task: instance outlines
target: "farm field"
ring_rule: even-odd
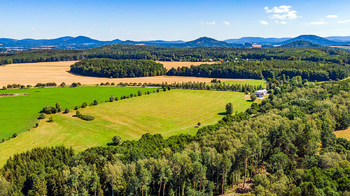
[[[264,88],[266,85],[266,81],[264,80],[260,80],[250,79],[252,80],[242,81],[237,80],[233,81],[228,81],[230,80],[226,81],[228,80],[224,81],[221,81],[227,84],[244,84],[255,85],[259,86],[257,85],[262,85]],[[218,80],[221,80],[219,77]]]
[[[76,106],[81,106],[84,101],[85,101],[89,104],[96,99],[100,102],[108,100],[111,94],[119,97],[124,95],[137,94],[138,89],[144,92],[150,90],[156,90],[151,88],[131,87],[78,87],[74,88],[66,87],[63,88],[59,87],[56,88],[36,88],[24,89],[2,90],[1,89],[0,94],[9,93],[19,94],[28,93],[30,95],[12,96],[0,96],[0,139],[6,139],[16,133],[18,134],[32,128],[35,124],[42,108],[47,105],[55,106],[58,101],[64,111],[65,108],[73,109]]]
[[[195,134],[198,129],[194,127],[198,122],[202,122],[202,126],[215,123],[222,118],[225,111],[225,106],[228,102],[232,102],[234,106],[234,111],[243,111],[250,106],[251,102],[243,100],[243,93],[224,91],[186,90],[174,89],[170,91],[157,93],[110,103],[104,103],[97,106],[90,106],[84,109],[78,109],[82,114],[95,116],[95,120],[91,121],[84,121],[73,116],[75,111],[73,111],[68,114],[58,114],[52,115],[55,122],[49,123],[42,119],[38,128],[34,128],[27,132],[21,134],[16,138],[0,144],[0,165],[4,164],[6,159],[13,154],[29,150],[35,147],[65,145],[79,151],[95,146],[106,146],[114,135],[119,135],[124,139],[139,139],[144,133],[161,133],[165,138],[175,134],[186,133]]]
[[[46,62],[34,63],[12,64],[4,66],[0,66],[0,88],[9,84],[21,84],[28,85],[26,84],[34,85],[38,83],[56,82],[58,84],[65,82],[66,84],[70,84],[74,82],[79,82],[83,84],[99,84],[102,82],[112,82],[117,83],[124,82],[131,83],[129,82],[144,83],[156,83],[169,82],[167,83],[196,81],[209,83],[212,78],[185,77],[169,76],[143,77],[135,78],[104,78],[84,76],[76,75],[69,73],[70,66],[77,61],[65,61],[61,62]],[[165,67],[182,66],[190,66],[193,62],[166,62]],[[220,79],[223,81],[246,81],[249,79]],[[205,63],[203,61],[198,64]]]
[[[174,68],[186,66],[184,67],[190,67],[191,65],[195,65],[195,66],[203,64],[210,64],[219,63],[217,62],[177,62],[175,61],[171,62],[157,61],[155,62],[163,64],[164,67],[169,70],[170,69],[174,67]]]

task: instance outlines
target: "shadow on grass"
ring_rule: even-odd
[[[219,113],[217,114],[219,115],[226,115],[226,112],[221,112]]]
[[[112,142],[110,142],[106,144],[108,145],[106,146],[118,146],[114,143]]]

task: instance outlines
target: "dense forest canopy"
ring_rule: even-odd
[[[0,65],[15,63],[43,62],[56,61],[81,60],[87,58],[100,58],[123,59],[143,59],[152,60],[175,61],[190,61],[194,62],[201,61],[209,61],[209,59],[216,61],[220,60],[229,61],[234,61],[236,58],[241,59],[270,60],[274,59],[283,60],[302,60],[316,62],[330,62],[342,64],[343,63],[350,64],[350,52],[338,49],[320,48],[277,48],[273,49],[245,48],[239,49],[235,48],[215,47],[198,47],[182,48],[162,47],[144,46],[122,45],[109,45],[100,48],[75,50],[43,50],[5,54],[0,54]]]
[[[271,78],[284,75],[286,77],[300,76],[304,79],[315,81],[315,80],[319,81],[343,79],[349,76],[350,70],[350,66],[346,64],[341,64],[326,62],[319,62],[292,60],[274,60],[252,61],[242,60],[244,61],[240,61],[215,64],[203,64],[199,66],[183,67],[173,68],[168,71],[167,75],[176,76],[193,76],[202,77],[225,78],[252,78],[256,79]]]
[[[257,195],[348,195],[350,190],[350,142],[344,139],[336,138],[333,131],[349,128],[350,118],[350,80],[311,83],[298,76],[290,79],[281,77],[268,80],[267,86],[271,95],[260,104],[254,103],[244,112],[226,116],[216,124],[200,128],[196,136],[186,135],[178,135],[165,139],[159,134],[154,135],[146,134],[138,141],[125,141],[117,146],[91,148],[76,155],[72,150],[63,147],[39,148],[13,156],[0,171],[0,189],[4,195],[16,195],[20,194],[31,195],[77,195],[207,195],[220,194],[237,183],[241,183],[243,187],[239,191],[248,191],[246,183],[251,178],[250,191]]]
[[[151,60],[119,60],[107,59],[104,58],[100,59],[85,59],[81,61],[77,62],[71,66],[71,72],[83,75],[91,76],[108,77],[118,78],[131,77],[141,77],[156,76],[165,75],[167,71],[162,64],[155,62]]]

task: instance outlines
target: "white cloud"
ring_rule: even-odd
[[[270,9],[267,7],[264,8],[267,14],[268,13],[275,13],[271,16],[269,17],[272,19],[278,19],[282,20],[289,19],[295,19],[301,16],[297,16],[297,12],[296,11],[291,9],[292,7],[293,6],[282,5],[278,7],[272,7],[274,8]]]
[[[200,21],[199,21],[203,26],[204,22]]]
[[[264,25],[268,25],[269,23],[265,21],[261,20],[260,19],[260,23]]]
[[[337,18],[339,16],[335,15],[328,15],[325,17],[330,18]]]
[[[284,21],[281,21],[281,24],[288,24]]]
[[[345,20],[341,21],[338,21],[338,23],[346,23],[350,22],[350,20]]]
[[[320,21],[316,22],[312,22],[309,24],[314,25],[321,25],[328,24],[328,22]]]
[[[224,24],[229,25],[230,25],[230,23],[225,21],[223,21]]]
[[[211,21],[213,22],[207,22],[208,25],[215,25],[215,21]]]
[[[282,6],[271,8],[273,9],[269,10],[268,7],[263,8],[266,10],[266,13],[271,13],[269,12],[278,13],[288,13],[290,9],[292,6],[280,5]]]
[[[31,28],[31,30],[37,30],[35,28]]]

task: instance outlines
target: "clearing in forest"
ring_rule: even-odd
[[[50,123],[45,120],[41,120],[38,128],[34,128],[17,136],[17,138],[12,139],[0,144],[0,165],[3,165],[10,156],[36,147],[63,145],[81,151],[93,146],[106,146],[114,135],[120,135],[123,140],[139,139],[143,134],[148,133],[154,134],[161,133],[165,138],[175,134],[185,133],[194,134],[199,130],[195,127],[199,121],[203,126],[215,123],[223,117],[225,113],[225,106],[228,102],[232,102],[234,106],[234,111],[243,111],[249,107],[251,102],[242,99],[243,93],[227,91],[187,90],[173,89],[171,91],[156,93],[133,98],[100,104],[97,106],[89,106],[84,109],[78,109],[82,114],[95,116],[95,120],[91,121],[85,121],[73,116],[75,112],[74,110],[67,114],[56,114],[52,115],[54,122]],[[61,100],[61,106],[65,107]]]

